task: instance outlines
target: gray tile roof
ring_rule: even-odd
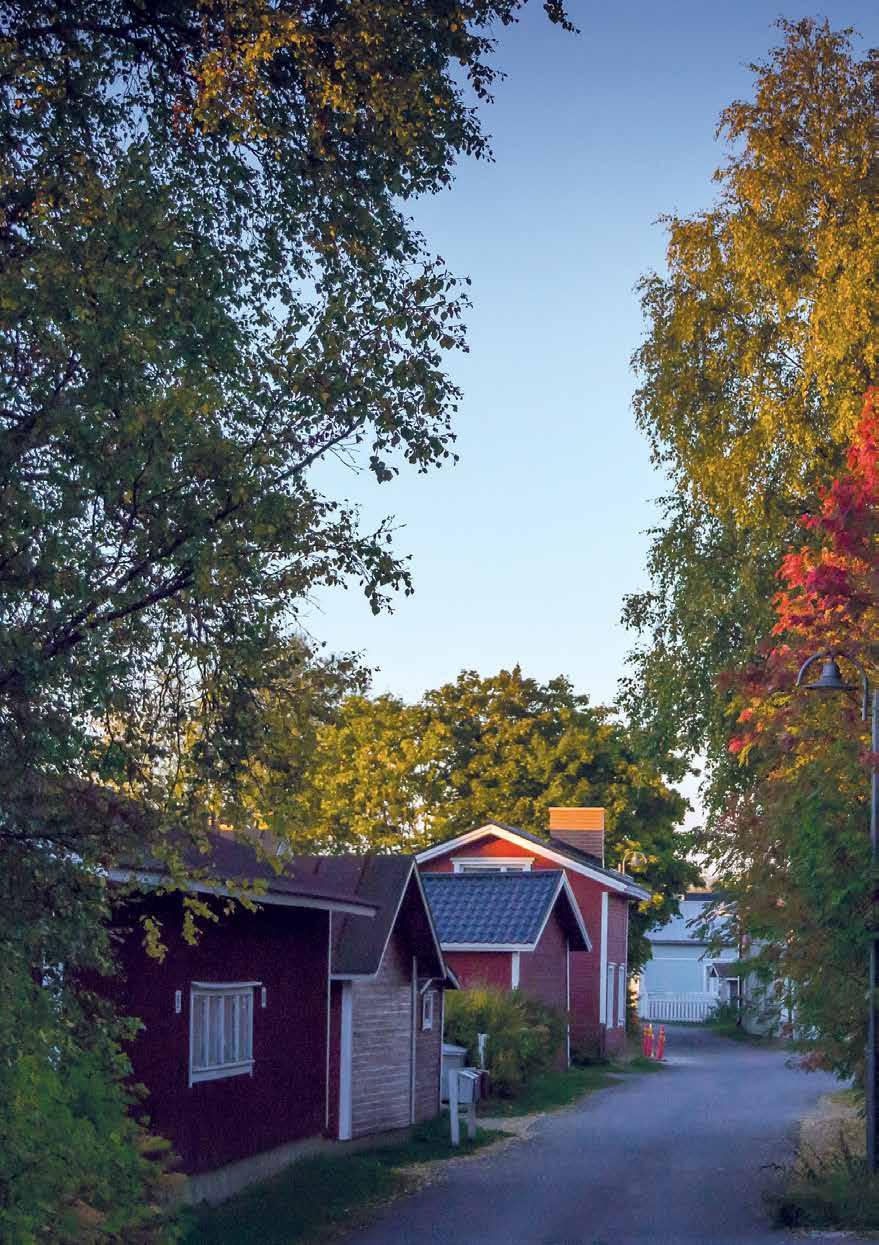
[[[562,870],[536,870],[532,872],[459,874],[422,874],[422,880],[441,944],[531,944],[536,940],[550,909],[562,874]]]

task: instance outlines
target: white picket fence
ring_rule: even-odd
[[[652,1021],[681,1021],[698,1022],[706,1020],[717,1006],[719,1001],[716,995],[708,993],[685,992],[679,993],[664,992],[650,994],[641,998],[639,1010],[641,1018]]]

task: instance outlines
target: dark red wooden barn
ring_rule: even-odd
[[[283,857],[280,869],[241,841],[212,835],[210,856],[191,860],[212,880],[188,888],[217,911],[218,921],[202,920],[195,945],[182,938],[183,894],[161,891],[166,879],[156,863],[112,872],[112,880],[137,886],[137,892],[117,905],[114,923],[120,973],[100,984],[124,1013],[140,1018],[143,1027],[129,1047],[134,1079],[149,1091],[144,1106],[154,1131],[170,1139],[185,1172],[200,1177],[202,1188],[226,1193],[296,1157],[305,1139],[354,1136],[404,1125],[438,1112],[443,990],[449,981],[413,858]],[[161,962],[145,954],[141,919],[159,919],[167,952]],[[220,913],[226,897],[256,881],[262,888],[254,911],[238,905],[231,915]],[[355,1040],[344,1059],[340,1043],[346,1022]],[[201,1177],[205,1172],[224,1176],[215,1186]]]

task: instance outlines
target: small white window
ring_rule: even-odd
[[[212,985],[201,983],[191,989],[190,1038],[190,1084],[235,1075],[252,1074],[253,984],[232,983]]]
[[[606,993],[606,1023],[609,1028],[615,1027],[614,1014],[615,986],[614,975],[616,966],[610,963],[607,968]]]
[[[432,1030],[434,1018],[434,1006],[435,992],[429,989],[422,997],[422,1008],[421,1027],[423,1031]]]
[[[453,858],[453,872],[458,873],[487,873],[530,872],[532,868],[533,858],[510,858],[488,857],[464,858]]]
[[[619,965],[617,970],[618,974],[618,1001],[617,1024],[621,1026],[625,1024],[625,1012],[626,1000],[625,996],[626,976],[626,972],[625,965]]]

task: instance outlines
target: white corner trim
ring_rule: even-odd
[[[340,1140],[350,1140],[352,1133],[352,1067],[353,1045],[353,990],[351,981],[344,981],[341,987],[340,1038],[339,1105],[339,1127],[338,1134]]]
[[[520,982],[520,957],[521,953],[518,951],[514,951],[511,957],[511,989],[518,989]]]
[[[606,998],[607,960],[608,897],[607,891],[603,891],[601,897],[600,955],[599,1020],[600,1024],[607,1024]]]

